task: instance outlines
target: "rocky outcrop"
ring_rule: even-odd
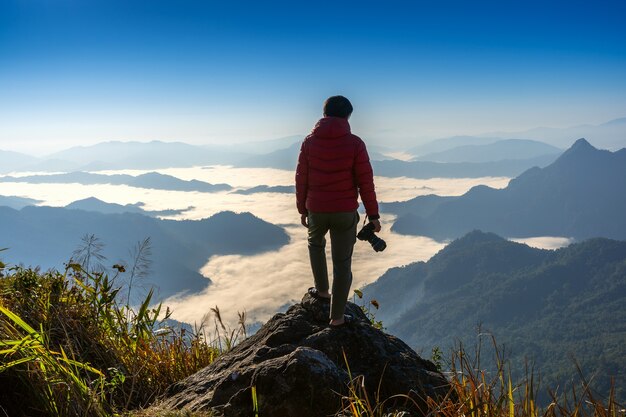
[[[285,417],[312,417],[334,415],[342,408],[342,396],[348,395],[351,379],[356,387],[363,385],[373,403],[377,397],[383,400],[397,394],[404,396],[386,403],[390,407],[409,411],[413,415],[422,415],[419,409],[427,397],[438,398],[447,395],[449,388],[448,382],[432,363],[419,357],[412,349],[399,339],[376,329],[357,305],[349,302],[345,312],[355,317],[354,322],[338,328],[328,327],[328,303],[311,297],[307,294],[300,303],[290,307],[286,313],[275,314],[254,336],[247,339],[203,370],[170,387],[159,406],[166,409],[210,410],[224,416],[252,416],[252,386],[256,387],[260,416]]]

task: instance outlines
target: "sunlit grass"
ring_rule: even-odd
[[[343,406],[336,416],[347,417],[407,417],[406,410],[418,410],[423,416],[456,417],[621,417],[626,416],[626,407],[616,401],[614,386],[603,398],[593,391],[579,367],[579,384],[573,384],[561,393],[548,389],[551,400],[546,406],[537,403],[538,385],[534,370],[528,369],[521,383],[513,384],[509,364],[503,360],[493,336],[494,359],[483,363],[495,365],[495,371],[488,371],[481,367],[481,353],[479,349],[473,356],[469,354],[462,345],[456,346],[446,367],[451,389],[444,398],[419,398],[417,402],[411,395],[398,395],[385,399],[377,398],[373,401],[368,397],[361,376],[354,377],[350,374],[350,383],[348,387],[348,395],[342,396]],[[387,407],[386,403],[400,400],[406,405],[397,409]],[[344,356],[347,365],[349,358]]]
[[[213,308],[214,328],[208,329],[208,316],[196,328],[169,326],[161,319],[169,317],[170,311],[161,312],[161,305],[152,305],[152,290],[135,309],[117,300],[120,289],[116,284],[118,276],[86,273],[80,265],[70,263],[64,272],[47,272],[0,265],[0,383],[3,387],[2,411],[47,416],[210,417],[212,413],[169,410],[154,405],[156,400],[168,387],[203,368],[247,337],[245,313],[240,314],[238,327],[233,329],[224,324],[218,307]],[[602,396],[591,390],[589,382],[580,371],[580,383],[561,390],[547,388],[551,401],[547,404],[537,404],[539,387],[533,370],[529,369],[521,382],[513,383],[511,365],[503,359],[493,339],[494,358],[486,360],[478,353],[470,355],[461,344],[453,350],[449,359],[443,359],[439,349],[433,349],[433,358],[449,377],[450,391],[442,398],[420,398],[411,393],[381,399],[381,385],[371,399],[365,388],[363,376],[351,374],[349,356],[344,358],[350,381],[341,397],[342,406],[336,415],[359,417],[401,417],[406,410],[419,410],[424,416],[501,417],[592,417],[625,417],[624,407],[616,402],[614,389]],[[256,397],[256,387],[251,387],[250,415],[265,417]],[[371,301],[362,307],[373,324],[382,327],[373,314],[379,303]]]
[[[0,383],[11,384],[15,392],[15,404],[3,404],[4,408],[19,410],[27,403],[32,410],[44,410],[47,416],[107,416],[122,410],[144,407],[150,404],[169,386],[213,362],[223,350],[220,340],[225,336],[218,334],[209,339],[205,327],[199,327],[193,331],[183,328],[168,328],[161,319],[161,305],[151,306],[152,291],[148,292],[141,304],[135,309],[117,301],[120,288],[115,285],[116,279],[103,274],[87,274],[80,265],[70,263],[66,271],[41,273],[32,269],[12,268],[0,280]]]

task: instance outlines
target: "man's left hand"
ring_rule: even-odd
[[[308,220],[308,216],[306,214],[302,214],[301,217],[301,223],[304,227],[308,228],[309,227]]]

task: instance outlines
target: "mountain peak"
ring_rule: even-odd
[[[107,204],[106,202],[95,197],[89,197],[79,200],[77,200],[69,204],[86,203],[102,203]]]
[[[591,145],[585,138],[579,138],[579,139],[575,141],[573,145],[569,148],[572,150],[577,149],[595,149],[593,150],[597,149]]]
[[[553,165],[565,162],[579,162],[582,160],[587,160],[589,156],[594,154],[600,151],[592,145],[584,138],[579,138],[581,139],[576,140],[573,145],[562,154]]]
[[[457,245],[473,245],[478,243],[495,242],[501,242],[507,240],[494,233],[488,232],[484,232],[480,230],[473,230],[460,238],[456,239]]]

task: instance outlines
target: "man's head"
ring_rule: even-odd
[[[332,96],[327,99],[324,104],[323,113],[325,117],[338,117],[348,119],[352,113],[353,108],[349,100],[342,96],[338,95],[336,96]]]

